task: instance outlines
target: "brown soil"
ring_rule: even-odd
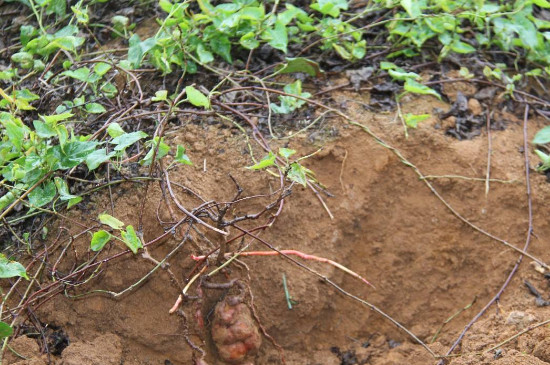
[[[282,249],[293,249],[335,260],[368,279],[376,290],[329,266],[311,261],[304,262],[353,294],[370,301],[429,343],[445,320],[475,300],[474,304],[447,324],[430,348],[443,355],[465,325],[499,289],[518,258],[518,253],[478,232],[460,221],[432,194],[408,166],[358,128],[334,120],[339,136],[334,139],[295,137],[288,144],[304,155],[324,146],[322,151],[304,162],[334,196],[324,198],[334,217],[332,221],[311,191],[296,187],[287,199],[281,216],[261,237]],[[435,360],[419,345],[378,314],[344,296],[314,276],[279,257],[250,257],[241,259],[249,268],[255,308],[266,330],[284,350],[287,364],[386,364],[435,364]],[[68,334],[71,345],[51,361],[60,364],[191,364],[192,353],[183,336],[186,330],[184,318],[168,313],[180,292],[165,269],[156,271],[149,280],[118,300],[99,292],[76,300],[59,295],[39,308],[36,314],[42,322],[59,326]],[[508,122],[506,131],[492,131],[491,177],[512,182],[491,182],[487,195],[484,182],[454,178],[436,178],[432,183],[445,199],[469,221],[521,248],[526,238],[528,210],[524,175],[522,122],[510,115],[499,114],[495,117]],[[452,359],[451,365],[480,364],[550,364],[550,329],[547,325],[530,331],[502,347],[502,351],[473,355],[550,316],[550,309],[538,307],[522,282],[527,279],[548,299],[548,282],[526,259],[499,302],[468,332],[458,352],[466,355]],[[227,173],[232,173],[249,195],[265,193],[278,181],[263,172],[254,172],[242,168],[251,164],[244,136],[236,129],[190,123],[170,130],[171,144],[184,143],[195,166],[180,166],[171,173],[171,180],[193,188],[208,200],[229,201],[236,191]],[[368,113],[355,101],[368,102],[368,95],[341,93],[333,97],[354,119],[367,125],[411,160],[426,175],[458,175],[483,178],[487,167],[487,139],[485,133],[472,141],[459,141],[443,135],[434,118],[409,131],[408,140],[393,115]],[[91,282],[67,294],[74,295],[96,290],[120,291],[130,286],[155,266],[138,254],[110,262]],[[546,242],[550,229],[545,201],[550,192],[546,178],[531,171],[535,235],[529,252],[548,263],[550,255]],[[129,183],[113,188],[115,216],[127,224],[137,226],[140,203],[145,193],[143,184]],[[179,281],[188,276],[194,264],[189,255],[206,252],[210,249],[205,240],[194,234],[194,239],[168,261],[170,270]],[[164,233],[156,213],[162,193],[156,184],[150,184],[144,214],[146,242]],[[189,339],[207,350],[207,364],[220,364],[210,338],[188,315]],[[89,222],[102,212],[111,212],[107,193],[95,201],[91,211],[69,211],[70,218]],[[429,98],[413,98],[404,101],[403,112],[432,113],[433,107],[449,108]],[[253,364],[280,364],[279,352],[265,337]],[[203,317],[209,327],[208,314],[221,299],[224,291],[209,289],[204,292]],[[160,260],[178,243],[173,238],[149,249],[150,255]],[[246,280],[247,274],[242,265],[234,264],[220,281],[238,277]],[[6,364],[38,364],[48,359],[37,353],[33,360],[17,360],[11,354]],[[288,310],[281,275],[286,274],[290,296],[298,303]],[[76,253],[83,257],[89,244],[89,235],[75,241]],[[265,201],[238,207],[247,211],[259,210]],[[194,301],[183,303],[185,313],[196,313]],[[171,221],[167,209],[161,205],[159,216],[165,221]],[[529,123],[529,138],[540,126],[534,119]],[[184,204],[196,203],[181,191],[177,192]],[[82,229],[61,221],[74,235]],[[111,254],[123,249],[115,243],[109,250]],[[251,250],[267,249],[255,242]],[[59,270],[71,269],[71,261]],[[531,155],[531,166],[537,159]]]

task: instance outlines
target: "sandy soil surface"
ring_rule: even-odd
[[[324,263],[302,261],[352,294],[371,302],[427,343],[435,354],[444,354],[467,323],[497,292],[519,257],[518,253],[459,220],[426,186],[410,168],[359,128],[333,117],[313,132],[275,143],[298,150],[302,156],[323,149],[305,162],[332,196],[323,195],[333,220],[311,191],[295,185],[276,223],[260,236],[280,249],[292,249],[334,260],[369,280],[375,289]],[[206,351],[205,363],[222,365],[210,335],[213,307],[227,295],[229,290],[203,289],[199,300],[190,298],[180,306],[185,315],[168,314],[196,264],[189,255],[208,252],[215,237],[191,231],[192,239],[167,260],[167,264],[122,297],[115,299],[104,291],[119,292],[140,280],[156,265],[141,255],[126,255],[103,265],[90,280],[42,304],[33,315],[69,338],[69,344],[58,356],[50,355],[49,360],[56,364],[142,365],[147,364],[192,364],[192,351],[187,339]],[[314,275],[279,257],[244,257],[214,279],[219,284],[238,277],[251,287],[243,302],[253,306],[263,328],[283,350],[286,364],[323,365],[350,364],[434,364],[438,361],[402,331],[369,308],[345,296]],[[408,139],[394,114],[374,113],[363,108],[370,95],[342,92],[331,97],[358,122],[368,126],[419,168],[425,176],[440,176],[429,180],[449,205],[473,224],[520,248],[525,244],[528,226],[528,203],[525,184],[522,120],[496,109],[494,119],[506,125],[506,130],[492,130],[491,179],[488,192],[484,179],[487,168],[488,137],[485,130],[475,139],[459,141],[444,134],[447,122],[434,117],[409,131]],[[455,365],[478,364],[550,364],[550,328],[546,325],[528,331],[496,350],[483,351],[550,317],[550,308],[538,306],[523,282],[527,280],[548,300],[549,283],[527,257],[499,301],[472,328],[448,363]],[[172,144],[184,143],[195,166],[179,166],[169,174],[172,181],[192,188],[206,200],[229,201],[236,191],[230,173],[244,189],[244,196],[263,194],[277,187],[278,180],[264,172],[245,170],[251,163],[244,134],[224,121],[215,120],[208,123],[199,119],[174,121],[167,133]],[[113,188],[114,215],[127,224],[137,225],[142,199],[146,199],[144,214],[144,238],[147,242],[163,234],[173,220],[159,185],[129,182]],[[546,262],[550,262],[548,209],[546,200],[550,193],[547,178],[531,170],[534,234],[529,252]],[[28,360],[7,353],[6,364],[33,365],[48,363],[48,355],[40,354],[36,340],[23,336],[12,342],[12,348]],[[70,211],[67,216],[74,221],[89,221],[102,212],[112,213],[108,193],[95,196],[83,209]],[[446,110],[450,106],[428,97],[410,97],[403,100],[403,113],[432,113],[435,106]],[[88,254],[89,234],[74,239],[70,255],[60,262],[58,270],[69,270]],[[282,359],[274,343],[264,336],[260,350],[246,361],[255,364],[282,364]],[[230,215],[258,211],[272,200],[268,197],[240,203]],[[151,256],[161,261],[179,242],[172,238],[148,248]],[[83,230],[66,219],[52,226],[64,239]],[[185,206],[197,206],[197,199],[178,188],[175,192]],[[533,117],[528,124],[529,139],[543,125]],[[284,274],[294,305],[289,310],[283,285]],[[121,244],[114,243],[102,254],[110,255],[124,250]],[[250,250],[267,250],[261,243],[254,242]],[[252,227],[262,222],[245,222],[243,227]],[[231,244],[230,251],[237,249],[239,242]],[[52,255],[61,255],[62,245]],[[532,168],[537,160],[530,154]],[[443,323],[459,311],[442,329]]]

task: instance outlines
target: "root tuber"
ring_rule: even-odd
[[[212,338],[217,348],[220,358],[230,364],[243,364],[247,357],[252,356],[256,354],[261,344],[261,338],[256,324],[247,305],[241,302],[240,298],[236,297],[227,297],[216,305],[212,327]]]

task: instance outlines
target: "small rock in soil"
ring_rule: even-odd
[[[483,100],[491,99],[495,96],[497,91],[497,87],[487,87],[480,90],[474,95],[475,99],[485,101]]]
[[[536,321],[536,317],[532,314],[521,311],[513,311],[511,312],[510,312],[506,320],[506,324],[511,325],[515,325],[518,330],[520,330],[525,328]]]
[[[345,72],[346,76],[349,78],[350,82],[353,86],[356,91],[359,91],[361,81],[367,81],[373,73],[375,68],[371,67],[362,67],[362,68],[355,70],[349,70]]]

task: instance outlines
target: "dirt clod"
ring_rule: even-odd
[[[77,342],[70,345],[66,348],[62,355],[62,359],[59,365],[94,365],[98,364],[107,365],[118,365],[121,363],[122,355],[122,346],[119,337],[113,334],[106,334],[96,338],[95,340],[90,343],[82,342]]]
[[[476,116],[481,115],[483,111],[480,103],[477,99],[473,98],[470,98],[468,101],[468,108],[474,116]]]
[[[235,297],[227,297],[216,305],[212,330],[212,337],[221,359],[230,364],[243,364],[247,357],[256,354],[261,345],[261,337],[250,311],[247,305],[236,300]]]
[[[511,311],[506,319],[506,323],[510,325],[515,325],[517,329],[521,329],[525,328],[532,323],[536,322],[536,317],[532,314],[521,311]]]
[[[548,362],[550,363],[550,338],[546,338],[536,345],[534,350],[533,355],[543,361]]]
[[[10,343],[11,348],[17,353],[23,357],[29,359],[40,356],[39,346],[36,341],[26,336],[22,336],[17,338]],[[10,351],[6,351],[3,359],[3,363],[9,364],[20,363],[21,358],[17,357]]]

